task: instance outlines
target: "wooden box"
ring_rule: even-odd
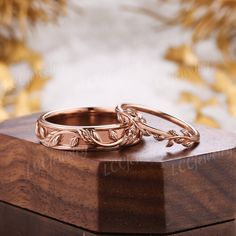
[[[34,123],[39,114],[6,121],[0,125],[0,201],[10,204],[59,221],[95,232],[117,234],[172,234],[176,232],[193,230],[200,227],[219,225],[233,232],[236,204],[236,136],[219,130],[199,127],[201,135],[201,143],[196,148],[189,150],[176,146],[168,149],[162,144],[148,137],[143,143],[122,150],[93,152],[73,152],[53,150],[39,144],[34,134]],[[0,210],[1,223],[5,218]],[[22,217],[26,214],[22,209]]]

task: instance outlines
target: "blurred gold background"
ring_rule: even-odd
[[[204,90],[209,90],[211,95],[208,99],[202,97],[190,90],[183,89],[175,103],[190,103],[195,109],[194,122],[213,127],[219,127],[221,126],[217,120],[209,114],[205,114],[204,108],[214,106],[225,106],[228,112],[232,117],[236,116],[236,82],[235,35],[236,2],[227,0],[157,0],[152,7],[145,3],[134,5],[127,3],[121,1],[120,11],[132,13],[151,18],[157,24],[157,34],[162,31],[166,31],[175,27],[180,27],[185,31],[190,33],[190,40],[177,45],[171,44],[165,49],[166,51],[163,56],[163,60],[174,62],[176,66],[175,77],[185,81],[193,85],[200,91],[204,88]],[[0,36],[0,43],[1,47],[0,56],[0,93],[1,97],[0,112],[0,120],[27,114],[41,110],[41,92],[47,82],[50,78],[50,74],[45,73],[42,56],[39,52],[36,52],[29,47],[27,43],[27,37],[30,32],[34,32],[35,25],[41,24],[56,23],[59,16],[65,16],[69,4],[64,0],[57,1],[49,0],[40,1],[35,0],[13,1],[2,0],[0,4],[0,23],[1,27]],[[18,85],[17,80],[11,72],[11,68],[20,63],[26,63],[30,68],[32,72],[29,79],[22,85]],[[201,50],[203,42],[210,40],[210,43],[215,45],[214,50],[219,51],[219,57],[213,59],[210,55],[206,55]],[[158,49],[158,42],[151,47]],[[209,71],[206,76],[205,70]],[[45,33],[40,31],[41,34]]]
[[[41,110],[40,97],[39,91],[40,92],[49,78],[43,71],[43,63],[42,56],[27,46],[27,31],[33,28],[35,24],[44,23],[55,22],[59,15],[65,12],[65,0],[20,0],[22,1],[14,0],[11,1],[7,0],[0,0],[0,44],[1,48],[0,53],[0,94],[1,98],[0,109],[0,121],[11,117],[24,115]],[[11,67],[20,63],[26,63],[32,71],[32,74],[24,86],[18,87],[16,81],[18,79],[14,77],[11,72]]]

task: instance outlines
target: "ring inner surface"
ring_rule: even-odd
[[[60,125],[77,126],[91,126],[112,125],[116,125],[120,123],[117,119],[116,113],[115,112],[107,111],[100,111],[92,110],[90,111],[79,111],[67,113],[63,112],[58,114],[53,114],[46,118],[46,121],[56,124]]]

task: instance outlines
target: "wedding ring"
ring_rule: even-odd
[[[123,123],[132,121],[145,136],[152,136],[158,141],[162,141],[167,140],[167,147],[171,147],[175,144],[180,144],[188,148],[192,147],[200,142],[200,134],[196,129],[186,122],[170,115],[155,109],[150,108],[145,106],[134,104],[121,104],[116,107],[116,110],[119,121]],[[163,131],[158,128],[153,127],[147,123],[145,119],[139,114],[140,112],[147,113],[158,117],[173,123],[176,125],[181,127],[180,133],[177,133],[175,130]]]
[[[87,150],[108,149],[112,149],[135,144],[142,140],[142,134],[138,128],[131,122],[127,123],[120,123],[117,118],[116,112],[114,110],[110,109],[94,107],[87,107],[89,108],[84,108],[61,110],[54,111],[43,114],[36,122],[35,132],[40,142],[44,145],[55,149],[66,150]]]

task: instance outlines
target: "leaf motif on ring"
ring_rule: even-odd
[[[79,137],[73,137],[70,141],[70,147],[76,147],[79,143]]]
[[[92,137],[96,140],[100,142],[101,142],[101,139],[97,132],[94,130],[92,130],[91,133],[92,133]]]
[[[155,140],[156,139],[157,141],[161,141],[165,140],[165,137],[161,135],[158,134],[153,136]]]
[[[60,143],[61,139],[61,135],[59,134],[51,138],[49,142],[49,146],[52,147],[56,146]]]
[[[166,147],[170,147],[174,145],[174,140],[170,139],[166,145]]]
[[[188,141],[189,142],[184,142],[182,145],[188,148],[192,146],[193,146],[194,142]]]
[[[117,132],[111,129],[109,129],[109,138],[114,141],[117,141],[119,139],[118,136]]]
[[[182,134],[188,137],[191,137],[191,135],[189,131],[185,129],[182,129],[181,132]]]
[[[41,126],[40,126],[38,131],[40,138],[45,138],[47,134],[47,132],[45,128]]]
[[[92,142],[91,135],[90,131],[86,129],[82,129],[78,131],[81,138],[86,142],[91,143]]]
[[[177,132],[174,130],[170,130],[167,132],[173,136],[178,136]]]

